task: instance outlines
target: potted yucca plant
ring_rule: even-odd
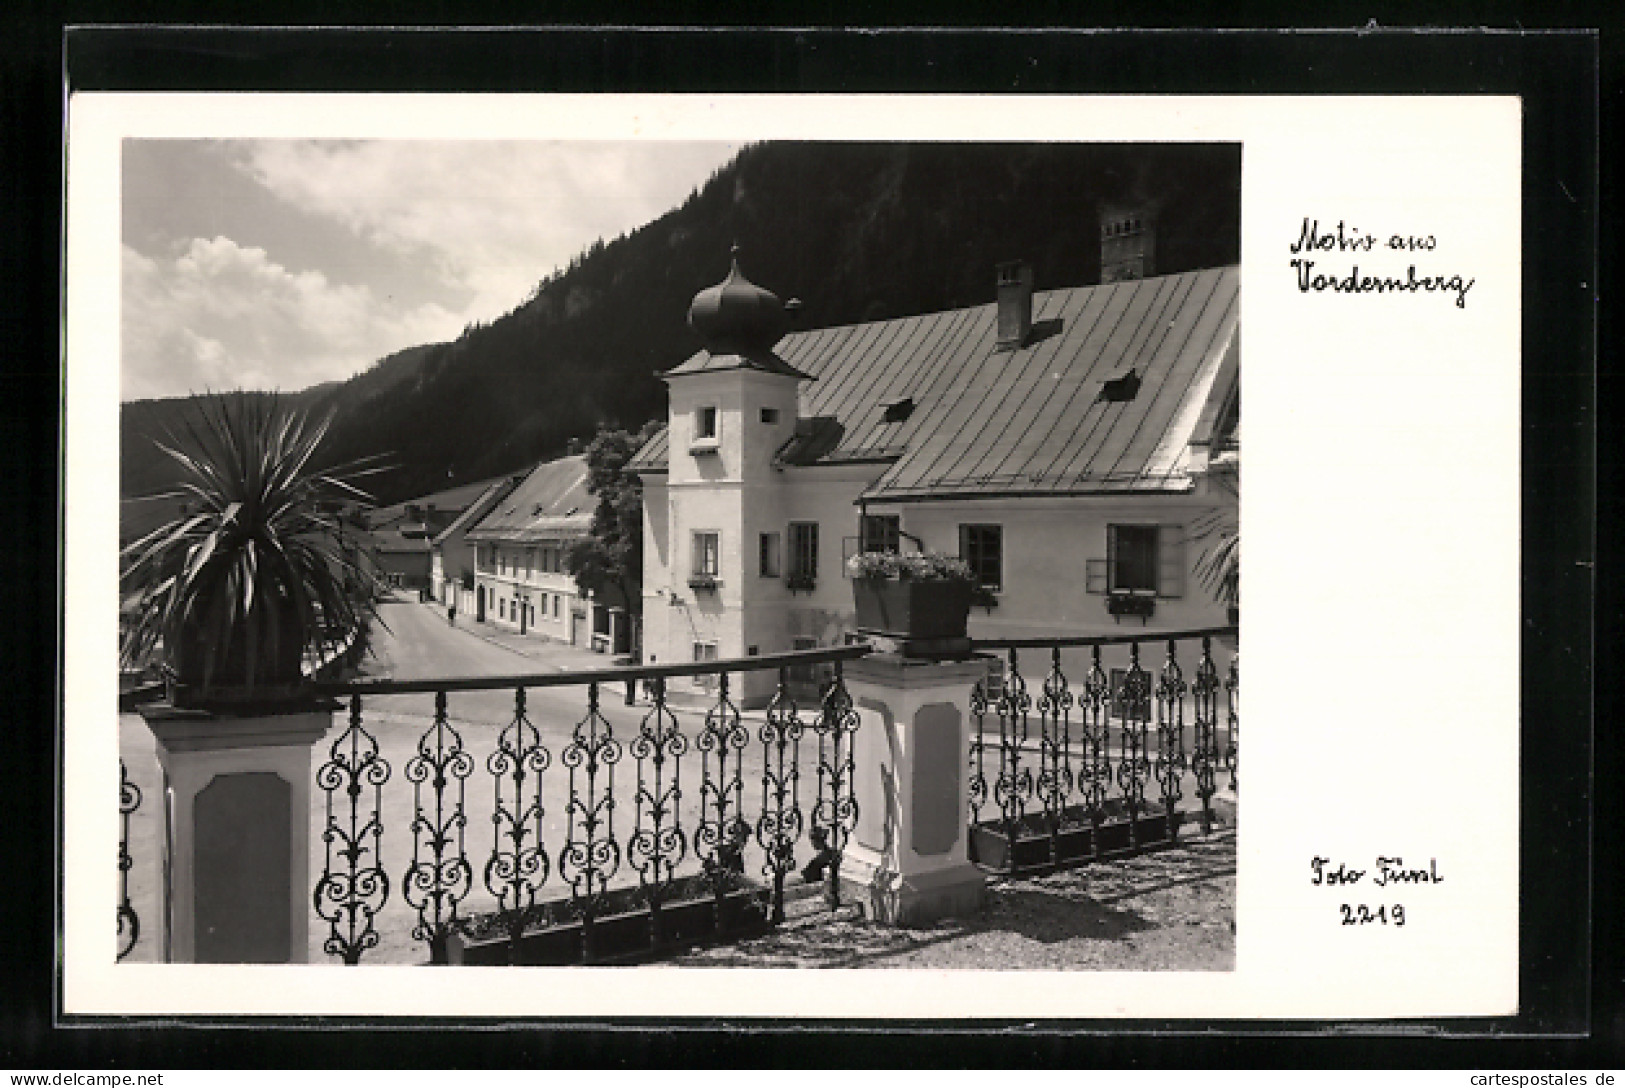
[[[935,553],[902,554],[887,552],[866,552],[851,556],[846,565],[852,578],[857,627],[863,631],[910,640],[963,639],[966,635],[968,615],[978,584],[969,566],[959,558]]]
[[[380,585],[340,514],[344,504],[371,501],[352,481],[370,470],[359,462],[324,471],[313,465],[330,420],[315,424],[270,394],[233,393],[197,397],[179,429],[156,444],[178,464],[184,475],[175,496],[186,499],[180,515],[124,549],[120,558],[120,595],[132,601],[121,640],[122,664],[140,665],[156,659],[169,681],[171,702],[179,707],[277,700],[294,694],[303,682],[306,653],[332,651],[363,641]]]

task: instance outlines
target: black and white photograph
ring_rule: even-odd
[[[79,535],[99,574],[69,583],[70,665],[65,883],[68,1005],[80,1011],[321,1015],[1320,1016],[1509,1015],[1517,1009],[1518,237],[1469,227],[1517,219],[1517,108],[1512,100],[1021,99],[515,96],[510,99],[82,95],[69,261],[69,462],[99,466],[77,509],[109,511]],[[1242,382],[1249,386],[1248,483],[1240,482]],[[1476,785],[1465,798],[1437,787],[1444,766]],[[1244,770],[1240,650],[1246,641],[1249,682]],[[1426,979],[1400,989],[1380,981],[1421,963]],[[114,693],[117,718],[75,712]],[[1326,168],[1358,136],[1365,158]]]
[[[121,753],[125,781],[121,955],[134,961],[538,965],[662,962],[693,966],[1212,971],[1232,968],[1239,725],[1240,144],[748,143],[130,140],[123,144],[120,481]]]

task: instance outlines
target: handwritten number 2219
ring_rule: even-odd
[[[1360,925],[1377,923],[1401,926],[1405,925],[1405,910],[1402,904],[1380,905],[1374,910],[1364,904],[1353,905],[1341,904],[1342,925]]]

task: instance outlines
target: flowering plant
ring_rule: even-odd
[[[969,565],[957,557],[934,553],[901,554],[890,552],[864,552],[852,556],[847,562],[847,571],[852,578],[860,580],[903,580],[976,582]]]

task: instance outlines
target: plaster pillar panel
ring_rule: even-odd
[[[164,945],[168,962],[307,963],[312,884],[309,868],[312,747],[327,733],[332,721],[331,707],[255,717],[233,717],[160,705],[142,709],[155,738],[165,781]]]
[[[968,861],[966,824],[968,803],[969,696],[972,685],[987,672],[984,657],[960,662],[923,662],[886,653],[848,663],[844,674],[860,723],[854,744],[854,786],[860,818],[843,858],[841,878],[877,920],[900,925],[923,925],[942,917],[973,912],[981,907],[985,884],[984,875]]]

